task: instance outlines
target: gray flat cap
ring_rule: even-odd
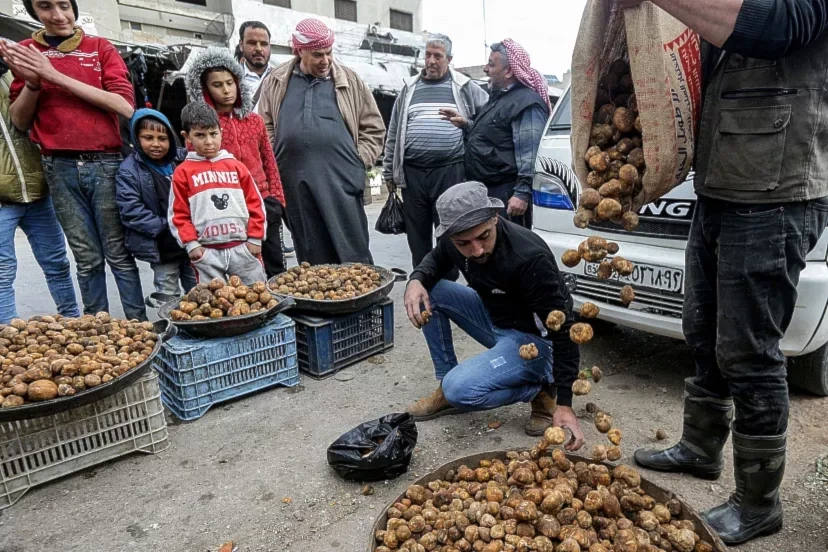
[[[504,205],[500,200],[488,197],[488,192],[486,186],[479,182],[471,181],[452,186],[438,198],[436,205],[437,212],[441,222],[437,228],[435,234],[438,239],[443,235],[452,236],[470,229],[496,216],[499,210],[503,209]]]

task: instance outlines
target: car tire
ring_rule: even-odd
[[[794,357],[788,359],[788,378],[791,385],[800,389],[814,394],[820,396],[828,396],[828,342],[826,344],[814,351],[805,355]]]

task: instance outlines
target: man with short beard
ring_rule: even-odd
[[[394,105],[389,126],[385,148],[383,177],[390,192],[398,188],[402,193],[406,234],[414,267],[418,266],[433,247],[433,228],[439,223],[435,207],[437,198],[450,187],[465,180],[463,131],[441,117],[440,109],[455,109],[464,117],[472,119],[489,97],[474,81],[448,67],[452,59],[452,41],[447,35],[433,34],[426,40],[425,66],[421,73],[407,79]]]
[[[262,81],[269,73],[271,69],[269,62],[271,55],[270,34],[268,28],[262,23],[258,21],[246,21],[239,27],[239,48],[241,55],[239,61],[245,70],[244,81],[248,83],[254,95],[254,110],[258,97],[258,91]]]
[[[546,243],[531,231],[498,216],[504,205],[502,201],[488,197],[487,187],[478,181],[454,185],[438,199],[436,206],[441,222],[437,229],[438,244],[412,273],[404,297],[408,317],[414,326],[423,330],[439,383],[434,393],[406,407],[416,421],[425,421],[449,414],[490,409],[520,402],[531,402],[531,416],[524,429],[528,435],[539,436],[552,425],[568,429],[573,436],[565,448],[572,451],[582,448],[584,437],[572,407],[572,384],[577,378],[580,357],[578,346],[569,339],[569,330],[574,322],[573,303],[553,255]],[[488,350],[459,363],[454,349],[451,321]],[[552,311],[565,312],[566,320],[559,331],[548,331],[543,324]],[[449,281],[444,277],[453,269],[460,269],[469,286]],[[530,343],[537,348],[536,357],[527,359],[520,354],[521,347]]]
[[[337,264],[347,262],[373,263],[369,247],[368,223],[363,203],[367,178],[366,169],[373,166],[381,150],[385,129],[379,110],[370,90],[354,71],[337,63],[333,55],[334,33],[319,20],[307,18],[298,24],[292,39],[295,58],[273,70],[261,85],[258,111],[263,118],[278,162],[287,201],[286,213],[299,261],[314,264]]]

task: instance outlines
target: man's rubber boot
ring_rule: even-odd
[[[531,402],[531,412],[529,420],[525,425],[525,433],[530,436],[542,436],[547,428],[551,426],[553,422],[553,416],[556,409],[556,399],[545,391],[541,390]]]
[[[779,488],[783,479],[785,464],[786,436],[750,437],[733,432],[734,468],[736,489],[727,502],[703,513],[702,517],[727,545],[738,545],[754,538],[775,533],[781,529],[783,522],[783,510],[779,495]]]
[[[446,415],[461,413],[458,409],[452,407],[443,394],[442,387],[440,385],[432,394],[413,403],[406,408],[406,412],[410,413],[413,417],[415,422],[431,420]]]
[[[646,468],[659,471],[687,473],[703,479],[714,480],[719,478],[724,466],[722,451],[729,435],[732,418],[733,406],[733,399],[720,399],[712,397],[688,378],[685,382],[684,424],[682,438],[676,445],[661,451],[638,449],[634,455],[636,463]]]

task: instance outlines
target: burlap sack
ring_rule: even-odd
[[[572,102],[572,132],[571,137],[573,170],[584,187],[589,169],[583,158],[589,146],[599,79],[614,60],[623,59],[629,60],[641,121],[644,155],[647,169],[642,182],[643,189],[633,202],[634,209],[657,199],[684,181],[692,165],[696,132],[700,116],[701,80],[699,37],[695,32],[650,2],[645,2],[637,7],[623,10],[613,6],[612,0],[588,0],[583,16],[573,56],[571,92]]]

